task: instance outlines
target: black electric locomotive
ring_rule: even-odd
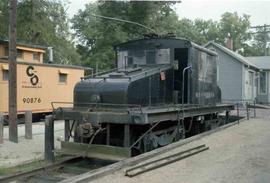
[[[143,39],[130,41],[115,46],[117,69],[106,73],[101,73],[95,76],[83,78],[75,87],[73,108],[58,108],[55,112],[56,119],[65,119],[65,129],[66,137],[62,144],[62,154],[78,154],[82,153],[86,156],[111,159],[119,159],[148,151],[166,145],[184,138],[210,129],[220,125],[218,114],[222,112],[231,110],[233,106],[220,104],[221,93],[217,83],[217,54],[188,40],[171,37],[148,37]]]

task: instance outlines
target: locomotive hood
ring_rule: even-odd
[[[146,66],[132,68],[120,69],[117,71],[106,74],[92,78],[87,79],[80,82],[75,86],[74,93],[74,105],[82,107],[86,104],[92,103],[115,104],[131,104],[146,105],[150,103],[153,104],[159,100],[160,95],[158,94],[153,96],[149,98],[148,94],[154,90],[160,90],[155,87],[160,87],[159,83],[161,79],[166,80],[166,77],[170,77],[172,69],[172,66],[168,64],[164,65]]]

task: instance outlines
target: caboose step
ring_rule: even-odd
[[[129,148],[120,147],[96,144],[90,144],[92,145],[81,143],[77,143],[71,142],[61,141],[61,149],[56,151],[56,153],[67,155],[73,155],[85,157],[94,158],[100,159],[117,161],[125,159],[131,157],[131,152]]]

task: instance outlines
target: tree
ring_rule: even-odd
[[[234,13],[225,12],[221,17],[220,24],[219,22],[220,29],[219,34],[221,35],[221,39],[220,42],[224,44],[226,44],[225,43],[229,33],[233,41],[233,49],[234,51],[238,51],[244,48],[246,44],[247,41],[251,39],[251,35],[249,32],[250,26],[250,22],[249,20],[250,16],[244,14],[242,17],[237,14],[236,12]]]
[[[65,4],[58,0],[22,0],[18,2],[17,30],[17,38],[20,42],[24,42],[43,45],[46,46],[52,46],[54,49],[54,57],[55,62],[59,63],[68,64],[79,64],[79,57],[74,46],[72,42],[73,38],[69,31],[69,27],[68,23],[67,15],[65,11]],[[8,31],[8,20],[0,16],[0,21],[1,19],[3,29],[0,29],[0,37],[8,38],[7,29]],[[5,1],[1,1],[0,7],[0,11],[8,15],[5,9],[8,5],[8,1],[4,0]]]
[[[112,46],[131,39],[141,38],[143,34],[150,33],[147,29],[131,24],[121,22],[98,18],[92,15],[94,14],[137,22],[156,30],[157,32],[162,34],[169,32],[176,31],[177,27],[175,25],[177,21],[177,17],[171,6],[172,2],[149,2],[133,1],[129,2],[123,1],[108,2],[101,1],[93,3],[89,3],[83,11],[79,11],[79,13],[73,17],[72,21],[73,25],[72,27],[75,31],[75,34],[81,43],[76,47],[81,56],[84,65],[95,67],[97,63],[100,69],[105,70],[103,69],[113,68],[115,63],[114,59],[115,55]]]

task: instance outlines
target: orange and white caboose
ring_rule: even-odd
[[[81,77],[84,77],[85,68],[77,66],[64,65],[49,63],[43,63],[43,60],[47,47],[37,45],[17,43],[17,104],[18,114],[23,114],[27,110],[31,110],[35,114],[42,114],[52,112],[52,107],[51,103],[56,101],[59,102],[73,102],[73,91],[75,84],[79,81]],[[4,40],[0,40],[0,113],[4,113],[4,115],[8,115],[8,81],[9,77],[8,54],[8,41]]]

